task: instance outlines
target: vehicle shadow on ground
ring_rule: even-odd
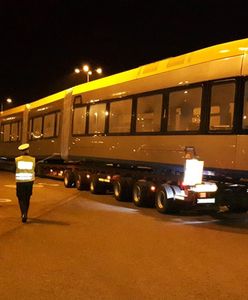
[[[248,213],[235,213],[228,211],[224,212],[212,211],[202,211],[181,211],[175,214],[168,214],[169,218],[173,223],[173,221],[181,223],[185,225],[189,225],[194,226],[207,228],[215,230],[233,232],[241,233],[246,234],[248,233]],[[163,214],[162,216],[157,216],[161,219],[166,218]]]
[[[220,231],[234,232],[239,233],[248,234],[248,213],[236,213],[228,211],[222,212],[222,211],[207,209],[180,210],[174,213],[166,214],[159,213],[156,209],[154,205],[146,207],[138,207],[131,201],[117,201],[113,198],[108,197],[111,193],[99,196],[100,195],[95,195],[89,200],[92,201],[102,203],[113,206],[126,208],[127,209],[135,209],[141,214],[149,216],[154,218],[163,222],[171,222],[188,226],[194,226],[207,228]]]
[[[29,218],[27,222],[27,223],[38,224],[54,225],[58,225],[67,226],[71,224],[66,222],[61,221],[49,220],[45,219],[33,218]]]
[[[138,209],[142,214],[152,216],[165,222],[170,222],[181,223],[185,225],[190,225],[199,227],[203,227],[216,230],[222,231],[235,232],[239,233],[248,234],[248,212],[236,213],[229,211],[222,212],[217,210],[181,210],[174,213],[166,214],[162,214],[156,211],[156,209],[154,206],[150,207],[138,207],[129,202],[125,203],[117,203],[118,206],[122,205],[125,207]]]
[[[221,213],[213,213],[212,216],[214,218],[219,222],[215,222],[219,225],[228,226],[235,228],[248,229],[248,214],[246,213],[236,213],[228,212],[225,212]]]

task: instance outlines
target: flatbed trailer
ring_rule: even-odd
[[[113,162],[84,160],[80,162],[66,162],[62,163],[56,162],[42,162],[38,163],[37,175],[42,177],[44,176],[64,180],[64,184],[66,188],[71,188],[75,187],[79,190],[87,190],[94,194],[99,194],[112,193],[117,201],[131,201],[138,207],[146,206],[151,207],[155,206],[160,213],[169,213],[178,211],[181,209],[197,209],[206,208],[218,210],[218,200],[216,196],[217,189],[217,185],[212,182],[202,181],[202,177],[196,184],[186,185],[183,182],[185,175],[185,170],[179,166],[166,166],[155,164],[151,166],[145,165],[129,164]]]

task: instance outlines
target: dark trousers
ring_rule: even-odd
[[[32,194],[33,185],[33,181],[29,182],[17,182],[16,185],[16,194],[18,198],[20,208],[22,216],[25,215],[23,216],[27,217],[30,201],[30,198]]]

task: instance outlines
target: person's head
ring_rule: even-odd
[[[18,150],[22,152],[22,154],[29,154],[29,149],[30,145],[27,143],[23,144],[18,147]]]

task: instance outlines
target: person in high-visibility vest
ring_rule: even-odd
[[[33,185],[35,178],[35,158],[29,155],[29,144],[26,143],[19,146],[18,148],[22,153],[21,155],[15,158],[16,168],[16,172],[15,176],[16,180],[16,192],[21,212],[22,223],[26,223],[27,219],[31,194],[32,196]]]

